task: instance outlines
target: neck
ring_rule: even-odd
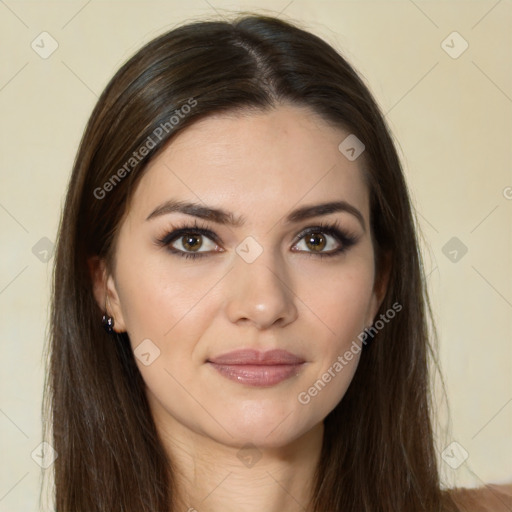
[[[259,512],[263,511],[268,512],[310,512],[309,504],[312,497],[315,472],[320,457],[323,435],[323,423],[319,424],[302,436],[285,446],[274,448],[258,448],[253,445],[246,445],[242,448],[227,446],[188,429],[177,423],[162,436],[164,443],[172,464],[175,482],[177,510],[191,512]]]

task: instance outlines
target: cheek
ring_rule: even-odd
[[[198,272],[191,264],[186,273],[168,254],[141,265],[135,257],[119,266],[119,281],[124,283],[120,293],[126,327],[134,353],[136,362],[145,383],[154,414],[161,414],[164,419],[169,412],[182,423],[200,431],[203,424],[209,425],[211,421],[200,404],[209,402],[203,398],[199,404],[190,395],[201,396],[196,387],[200,381],[197,371],[201,362],[196,354],[197,343],[209,328],[218,312],[218,298],[213,287],[222,276],[212,272]],[[215,424],[209,427],[215,429]]]
[[[329,326],[331,331],[338,340],[338,343],[344,344],[348,338],[352,338],[360,333],[364,328],[371,302],[372,294],[372,285],[359,277],[361,276],[346,275],[343,279],[333,280],[330,291],[323,296],[323,300],[319,304],[321,311],[325,312],[324,322]]]
[[[335,350],[340,350],[362,331],[367,324],[373,298],[373,260],[363,257],[350,262],[345,266],[341,265],[335,270],[325,270],[315,274],[315,287],[310,281],[304,280],[298,294],[308,309],[307,313],[309,318],[307,323],[317,335],[317,339],[324,340],[325,344],[319,352],[330,354]]]
[[[304,414],[317,418],[323,418],[333,410],[345,394],[356,372],[362,350],[362,342],[361,333],[368,322],[373,296],[373,259],[363,255],[344,266],[340,265],[336,271],[316,272],[315,279],[317,284],[316,289],[305,281],[302,284],[301,298],[306,306],[301,331],[306,338],[307,344],[313,347],[313,361],[311,374],[297,396],[297,400],[304,408]]]
[[[122,283],[119,292],[126,329],[134,346],[143,339],[148,338],[158,340],[159,347],[163,348],[166,342],[175,338],[178,333],[190,337],[194,334],[188,329],[199,329],[201,324],[207,324],[212,292],[211,290],[221,276],[213,272],[207,273],[191,266],[184,272],[183,267],[176,264],[174,257],[162,251],[156,258],[137,258],[136,254],[128,261],[120,262],[118,269],[119,282]]]

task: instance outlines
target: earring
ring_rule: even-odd
[[[108,314],[107,306],[108,300],[108,295],[106,298],[105,309],[106,313],[102,316],[102,323],[103,327],[108,334],[112,334],[114,331],[113,326],[114,328],[114,318]]]

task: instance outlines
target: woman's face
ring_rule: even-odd
[[[182,132],[150,163],[136,189],[117,237],[115,270],[108,280],[110,309],[118,331],[127,331],[144,381],[157,427],[171,436],[178,430],[199,434],[234,447],[250,442],[260,447],[276,447],[291,442],[318,425],[343,397],[356,369],[360,357],[358,335],[373,321],[382,297],[376,286],[373,249],[370,231],[368,191],[362,176],[362,157],[350,162],[337,147],[350,133],[332,127],[304,107],[281,106],[272,112],[214,116],[201,120]],[[261,354],[276,349],[287,353]]]

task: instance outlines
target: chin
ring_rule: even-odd
[[[227,414],[221,422],[229,433],[222,431],[219,441],[226,445],[239,448],[249,444],[254,445],[262,449],[283,447],[291,443],[309,431],[321,418],[316,421],[312,418],[301,418],[297,415],[302,411],[273,412],[268,408],[265,415],[247,414],[243,415],[240,411],[228,419]]]

